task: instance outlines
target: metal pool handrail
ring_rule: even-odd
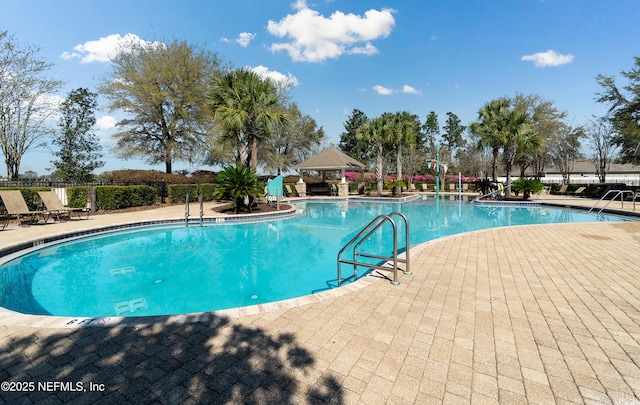
[[[350,264],[354,265],[354,273],[353,275],[354,281],[357,277],[357,266],[363,266],[376,269],[390,271],[388,267],[358,261],[356,257],[366,257],[393,261],[393,279],[390,284],[396,285],[400,284],[397,277],[398,261],[407,264],[403,274],[412,274],[410,270],[409,249],[410,249],[409,234],[409,224],[406,216],[399,212],[394,212],[388,215],[380,215],[373,220],[343,247],[338,254],[337,259],[337,270],[338,286],[342,285],[341,270],[341,263]],[[381,256],[366,253],[358,252],[360,245],[378,230],[385,222],[389,222],[393,230],[393,253],[392,257]],[[405,251],[405,259],[398,259],[397,236],[397,227],[391,216],[399,216],[405,221],[405,240],[406,244]],[[344,252],[355,243],[353,255],[353,260],[346,260],[341,257]]]
[[[608,195],[612,193],[616,193],[613,198],[606,203],[598,212],[598,215],[613,201],[620,195],[621,201],[621,208],[624,209],[624,194],[631,194],[633,197],[633,206],[635,211],[635,204],[636,198],[638,194],[631,190],[609,190],[602,196],[600,200],[596,201],[595,203],[588,212],[589,213],[596,208],[598,204],[604,200]]]
[[[189,222],[190,210],[190,206],[189,195],[187,192],[185,200],[185,225],[188,226]],[[204,211],[203,204],[203,196],[201,193],[199,196],[199,223],[201,227],[203,224]]]

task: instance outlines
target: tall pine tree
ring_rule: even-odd
[[[351,115],[344,124],[346,130],[340,136],[340,141],[338,146],[341,151],[355,159],[364,162],[369,162],[372,158],[373,154],[370,148],[369,143],[361,139],[357,136],[358,130],[365,125],[368,121],[367,115],[358,109],[354,109]]]
[[[60,111],[61,115],[59,126],[60,132],[53,140],[53,144],[60,148],[52,154],[58,159],[51,162],[55,168],[54,175],[66,181],[79,182],[92,180],[94,170],[105,165],[101,159],[101,146],[97,137],[91,130],[96,121],[94,112],[97,106],[97,94],[83,88],[79,88],[70,92],[67,98],[61,105]]]

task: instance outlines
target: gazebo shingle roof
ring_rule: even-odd
[[[293,167],[297,170],[315,170],[322,171],[350,169],[357,170],[361,170],[366,168],[366,166],[358,161],[347,155],[335,148],[327,148],[319,154],[304,161]]]

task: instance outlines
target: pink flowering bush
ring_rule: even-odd
[[[375,173],[365,172],[363,180],[360,172],[346,172],[345,177],[348,182],[361,182],[363,181],[369,183],[378,181]],[[417,184],[426,183],[435,183],[435,175],[429,174],[424,175],[403,175],[402,177],[408,184],[409,182]],[[451,174],[447,174],[440,180],[457,184],[458,180],[458,175]],[[480,180],[477,176],[462,176],[461,181],[464,183],[474,183]],[[394,175],[385,176],[385,180],[396,181],[396,176]]]
[[[346,172],[345,175],[345,179],[349,182],[372,182],[376,181],[376,178],[375,173],[371,173],[365,172],[364,175],[364,180],[363,180],[360,172]]]

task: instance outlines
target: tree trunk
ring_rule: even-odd
[[[398,146],[397,156],[396,167],[396,173],[397,177],[396,180],[402,180],[402,171],[401,150],[399,144]],[[395,194],[398,197],[402,195],[402,188],[401,184],[396,183]]]
[[[382,196],[383,186],[383,149],[381,144],[378,145],[378,150],[376,158],[376,168],[377,186],[377,190],[378,196]]]
[[[244,166],[248,166],[249,152],[249,146],[246,138],[244,132],[239,131],[237,135],[238,139],[238,150],[237,161],[236,163],[237,167]]]
[[[516,153],[516,145],[512,143],[507,146],[505,153],[506,157],[505,161],[506,177],[505,194],[505,198],[511,198],[511,173],[515,159]]]
[[[499,148],[493,148],[492,152],[493,152],[492,174],[492,178],[495,183],[497,180],[497,169],[499,154]]]
[[[257,139],[254,135],[251,140],[251,159],[250,157],[251,163],[251,167],[255,170],[253,171],[257,171]]]
[[[11,163],[7,164],[7,174],[8,180],[12,180],[14,181],[18,180],[19,176],[19,168],[20,164],[13,162],[15,163]]]

